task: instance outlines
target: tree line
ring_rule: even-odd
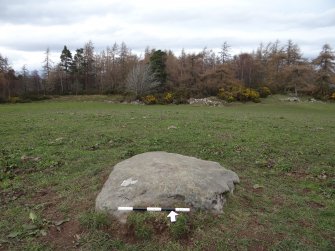
[[[329,44],[324,44],[318,56],[312,59],[304,58],[298,45],[289,39],[284,45],[278,41],[261,44],[254,52],[231,55],[231,48],[226,41],[218,52],[206,47],[198,53],[186,53],[184,48],[178,56],[172,50],[161,50],[146,48],[143,56],[139,56],[131,51],[124,42],[113,45],[99,52],[95,51],[94,44],[90,41],[73,53],[65,45],[60,54],[58,63],[51,60],[49,47],[45,52],[45,59],[42,65],[43,70],[41,73],[36,70],[29,72],[25,64],[20,72],[15,72],[8,63],[8,59],[0,54],[0,101],[8,101],[14,97],[23,96],[67,95],[94,94],[113,94],[132,95],[135,99],[150,94],[172,93],[181,100],[191,97],[217,96],[220,90],[230,90],[237,87],[243,87],[257,90],[266,87],[270,89],[272,93],[288,93],[312,95],[318,98],[328,98],[335,90],[335,54]]]

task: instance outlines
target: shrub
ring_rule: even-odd
[[[228,96],[226,101],[228,102],[232,102],[236,101],[234,97],[235,96],[230,95]]]
[[[19,97],[10,97],[9,102],[12,103],[21,103],[22,101],[23,100]]]
[[[19,97],[15,96],[10,98],[9,101],[9,102],[14,103],[29,103],[35,101],[41,101],[51,99],[51,97],[49,96],[30,95],[20,95]]]
[[[25,95],[20,95],[20,99],[24,101],[24,102],[41,101],[51,99],[49,96],[42,95],[32,94],[23,94]]]
[[[173,102],[173,103],[178,105],[179,104],[188,104],[189,103],[187,98],[186,98],[182,96],[178,96],[180,97],[176,97]]]
[[[260,93],[257,91],[253,89],[248,89],[248,92],[247,92],[249,96],[249,99],[254,102],[257,103],[261,102],[260,101]]]
[[[335,101],[335,92],[333,92],[330,97],[330,99]]]
[[[250,88],[240,87],[232,87],[231,89],[227,91],[223,88],[219,89],[218,97],[229,102],[238,101],[245,102],[249,101],[258,102],[256,103],[260,102],[260,96],[259,92],[255,90]]]
[[[228,102],[232,102],[235,101],[235,97],[234,97],[232,92],[227,91],[226,92],[224,88],[220,88],[219,91],[218,96],[219,98],[224,100]]]
[[[155,104],[157,103],[157,98],[155,96],[151,95],[146,95],[148,96],[143,97],[143,102],[148,105]]]
[[[270,95],[272,94],[270,89],[268,87],[264,86],[262,88],[261,86],[258,90],[259,93],[261,98],[265,98]]]
[[[260,97],[259,93],[255,90],[250,88],[244,88],[242,87],[239,91],[237,95],[239,101],[246,102],[248,101],[259,102],[259,97]]]
[[[189,103],[188,100],[190,97],[190,95],[189,90],[183,89],[179,89],[179,90],[177,89],[174,94],[174,96],[173,103],[176,104],[187,104]]]
[[[166,92],[168,93],[165,93],[163,98],[164,102],[164,103],[169,104],[171,104],[173,102],[174,96],[171,92]]]

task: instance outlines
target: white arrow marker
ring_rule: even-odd
[[[176,222],[176,216],[179,214],[175,213],[177,212],[171,211],[167,217],[170,217],[171,222]]]

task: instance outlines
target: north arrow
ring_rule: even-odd
[[[176,217],[178,214],[176,212],[172,211],[168,214],[167,218],[168,217],[170,217],[171,222],[176,222]]]

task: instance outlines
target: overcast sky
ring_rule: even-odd
[[[41,68],[46,48],[50,47],[54,62],[59,62],[59,56],[64,44],[72,51],[83,46],[89,39],[93,41],[96,51],[99,52],[107,46],[124,41],[134,52],[139,53],[143,52],[146,46],[158,49],[171,49],[178,55],[182,48],[193,51],[198,51],[205,47],[214,49],[219,48],[226,40],[232,49],[232,53],[249,52],[256,49],[261,42],[266,43],[279,39],[284,45],[290,38],[299,45],[305,57],[313,57],[318,54],[323,44],[328,43],[335,48],[335,0],[204,0],[169,0],[165,1],[143,0],[15,0],[0,0],[0,54],[8,58],[14,69],[20,70],[25,63],[30,70]]]

